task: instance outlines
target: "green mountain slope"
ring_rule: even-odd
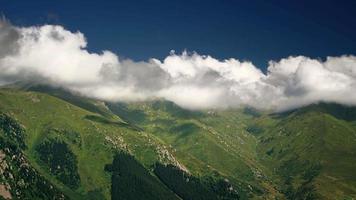
[[[186,167],[180,163],[171,147],[151,133],[145,131],[136,125],[126,122],[106,108],[103,103],[78,97],[74,103],[71,98],[62,96],[58,98],[53,95],[35,92],[29,92],[18,89],[0,89],[0,111],[15,120],[25,128],[26,132],[24,139],[27,148],[22,151],[36,170],[53,184],[58,190],[63,191],[65,195],[72,199],[87,199],[93,197],[97,199],[110,199],[112,194],[111,189],[115,173],[105,171],[105,166],[112,163],[117,152],[126,152],[134,157],[142,167],[148,171],[143,174],[150,174],[151,178],[150,184],[160,194],[171,194],[173,199],[180,199],[179,195],[175,194],[171,189],[159,180],[153,171],[157,162],[164,165],[171,164],[180,170],[189,171]],[[217,174],[211,181],[200,182],[203,185],[211,185],[210,189],[224,177]],[[139,169],[133,176],[141,178]]]
[[[246,123],[254,117],[237,110],[232,112],[222,111],[191,111],[183,109],[170,102],[164,101],[155,101],[153,102],[148,102],[125,104],[108,104],[109,109],[114,113],[121,117],[126,117],[128,121],[135,123],[146,131],[152,134],[170,146],[176,154],[176,156],[185,166],[189,166],[190,172],[202,176],[217,173],[224,176],[237,186],[241,195],[247,198],[267,196],[271,195],[276,196],[279,192],[274,189],[272,181],[265,174],[263,166],[259,164],[256,151],[257,139],[245,130]]]
[[[16,168],[17,164],[9,159],[14,154],[24,159],[35,173],[29,181],[47,180],[50,190],[43,188],[43,195],[40,187],[22,189],[23,197],[45,199],[56,194],[58,198],[79,199],[349,199],[356,198],[356,156],[356,109],[333,104],[318,104],[283,113],[260,112],[252,108],[192,111],[183,109],[171,102],[161,100],[132,103],[113,103],[103,102],[74,95],[59,88],[29,84],[16,84],[0,90],[0,114],[5,120],[0,133],[2,144],[0,153],[5,152],[6,163]],[[7,183],[12,188],[21,187],[10,180],[8,176],[4,176],[0,185],[0,190],[16,198],[16,191],[8,188]],[[12,133],[8,127],[22,127],[23,134],[6,134]],[[15,150],[11,155],[4,149],[9,145],[13,145]],[[16,180],[24,179],[25,174],[17,174]]]
[[[354,108],[346,108],[342,106],[330,104],[319,104],[310,106],[296,111],[284,116],[271,128],[265,131],[260,138],[261,142],[259,149],[260,156],[266,166],[270,166],[281,179],[282,190],[292,199],[318,198],[327,199],[343,199],[349,197],[355,198],[356,194],[356,175],[353,170],[356,169],[356,131],[354,127],[354,121],[348,121],[344,120],[346,116],[353,112]]]
[[[55,97],[43,94],[30,92],[25,92],[13,90],[1,90],[0,96],[0,108],[2,112],[7,114],[21,123],[25,128],[27,132],[25,142],[28,148],[24,152],[31,162],[31,164],[47,178],[53,182],[59,189],[64,191],[69,197],[87,199],[87,194],[98,193],[108,199],[110,199],[111,174],[104,171],[105,164],[112,163],[114,152],[120,149],[126,149],[139,158],[142,163],[146,166],[150,166],[159,160],[159,155],[154,144],[147,142],[149,138],[142,136],[145,133],[139,133],[132,128],[126,123],[116,116],[112,115],[108,117],[101,116],[68,103]]]

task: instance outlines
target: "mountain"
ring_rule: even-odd
[[[312,105],[292,112],[285,116],[275,116],[278,120],[273,127],[262,133],[260,139],[259,152],[262,163],[277,171],[279,175],[281,183],[285,185],[284,189],[284,193],[292,199],[309,199],[318,197],[322,199],[345,199],[349,195],[355,198],[356,184],[356,174],[352,171],[355,169],[356,161],[355,152],[356,154],[356,135],[354,114],[356,109],[339,105],[321,103],[316,105]]]
[[[0,170],[1,174],[0,197],[18,199],[264,199],[356,199],[356,165],[356,108],[329,103],[321,103],[282,113],[272,113],[247,107],[238,109],[193,111],[182,108],[171,102],[163,100],[129,103],[116,103],[104,102],[69,93],[62,89],[42,85],[17,83],[0,89]]]

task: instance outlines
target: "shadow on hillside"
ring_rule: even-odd
[[[339,119],[351,122],[356,121],[356,107],[354,106],[348,106],[334,103],[330,103],[320,102],[321,103],[313,104],[300,108],[291,110],[279,113],[274,113],[270,115],[272,117],[278,119],[280,119],[293,115],[293,114],[298,115],[304,114],[310,112],[316,112],[325,113],[331,115],[336,118]]]
[[[142,131],[143,129],[139,127],[128,123],[117,121],[112,121],[103,117],[94,115],[87,115],[83,118],[94,122],[105,124],[112,125],[114,125],[124,127],[132,129],[136,131]]]
[[[69,92],[64,89],[58,87],[54,87],[43,85],[32,85],[25,88],[27,91],[31,91],[43,93],[48,94],[68,102],[72,104],[85,110],[105,116],[109,116],[108,112],[102,109],[95,105],[91,102],[87,98],[73,94]]]
[[[136,124],[140,124],[144,122],[146,118],[146,114],[141,110],[134,109],[132,110],[127,107],[126,104],[122,103],[106,103],[106,105],[110,110],[112,112],[116,115],[117,115],[124,120],[130,123]]]

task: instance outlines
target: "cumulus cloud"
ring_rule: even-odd
[[[103,51],[99,53],[93,53],[86,50],[87,42],[82,33],[69,31],[61,26],[48,25],[27,27],[16,27],[4,20],[0,20],[0,83],[5,83],[17,81],[34,81],[59,86],[82,95],[108,101],[142,101],[163,98],[174,102],[183,107],[191,109],[220,108],[236,107],[247,105],[262,109],[284,110],[322,101],[333,102],[350,105],[356,105],[356,56],[327,57],[325,61],[317,60],[302,56],[284,58],[279,61],[269,61],[267,73],[264,73],[250,62],[235,59],[219,60],[209,56],[184,52],[180,54],[172,53],[162,60],[152,58],[148,61],[137,62],[127,59],[122,59],[117,55],[109,51]]]

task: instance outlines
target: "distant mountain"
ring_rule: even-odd
[[[237,199],[349,199],[356,198],[356,120],[356,108],[328,103],[319,103],[283,113],[272,113],[260,111],[249,107],[237,109],[192,111],[182,108],[171,102],[162,100],[132,103],[111,103],[90,99],[73,94],[59,88],[35,84],[18,83],[0,89],[0,169],[1,175],[0,198],[37,199]]]

